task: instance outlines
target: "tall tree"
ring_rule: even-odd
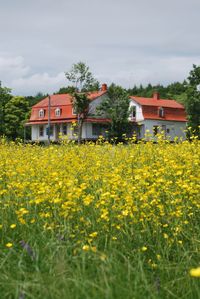
[[[88,99],[86,94],[84,93],[74,93],[72,98],[72,102],[74,111],[77,115],[78,136],[78,144],[80,144],[82,139],[82,130],[84,121],[87,117],[89,109],[89,99]]]
[[[24,126],[25,122],[28,118],[30,112],[30,108],[28,100],[27,100],[23,97],[17,96],[19,97],[13,97],[5,106],[5,132],[8,137],[12,139],[21,138],[23,138],[24,132]]]
[[[89,105],[89,101],[87,97],[87,94],[82,92],[87,92],[91,91],[95,89],[98,90],[99,88],[99,82],[95,79],[90,71],[88,66],[83,62],[79,62],[79,63],[73,65],[70,71],[65,73],[66,78],[71,82],[75,84],[76,92],[72,92],[72,102],[74,110],[77,115],[78,135],[78,142],[80,145],[82,138],[82,130],[84,121],[86,118],[88,113]]]
[[[187,93],[186,109],[187,111],[189,121],[188,125],[192,127],[192,129],[196,131],[200,138],[200,128],[199,130],[200,122],[200,66],[193,65],[193,69],[191,70],[188,78]]]
[[[130,132],[130,124],[128,118],[130,113],[129,108],[130,101],[128,93],[121,87],[114,84],[111,84],[111,85],[108,89],[107,97],[102,103],[99,108],[100,113],[104,113],[107,117],[111,119],[110,130],[110,137],[117,137],[119,141],[123,139],[123,134],[126,134]]]
[[[83,62],[79,62],[77,63],[72,65],[72,67],[70,71],[65,73],[66,78],[71,82],[75,84],[75,88],[81,92],[82,91],[89,91],[98,90],[99,88],[99,82],[95,79],[90,71],[89,67]]]
[[[8,102],[9,102],[12,97],[10,93],[11,93],[11,89],[10,89],[6,87],[2,87],[1,82],[0,80],[0,136],[4,135],[6,133],[5,130],[5,107]]]

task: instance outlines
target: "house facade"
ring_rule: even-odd
[[[131,109],[130,121],[133,121],[134,132],[137,136],[138,139],[154,139],[156,140],[158,133],[162,133],[168,140],[172,141],[176,138],[186,140],[186,133],[185,133],[187,122],[184,106],[174,100],[164,99],[160,99],[159,93],[155,92],[152,98],[148,98],[133,96],[130,97],[131,99],[130,105]]]
[[[175,137],[185,139],[186,119],[186,115],[184,107],[176,101],[172,100],[160,99],[159,94],[154,92],[153,98],[146,98],[134,96],[130,96],[130,115],[129,120],[132,124],[132,129],[129,135],[136,134],[137,139],[156,139],[158,133],[162,131],[166,138],[173,141]],[[50,124],[50,140],[54,141],[58,141],[61,136],[67,136],[69,140],[77,139],[77,129],[76,125],[77,119],[77,115],[73,112],[72,98],[70,94],[57,94],[44,99],[32,107],[31,117],[26,125],[31,126],[32,137],[32,141],[42,141],[44,142],[48,140],[48,129]],[[82,130],[82,139],[87,140],[96,140],[101,135],[105,136],[110,121],[106,116],[106,115],[99,117],[96,109],[107,96],[107,85],[103,84],[100,91],[88,93],[87,96],[90,101],[88,117],[84,122]]]
[[[58,141],[60,138],[60,136],[67,136],[67,138],[72,140],[77,138],[77,129],[76,125],[77,120],[77,116],[73,110],[72,100],[72,96],[69,94],[58,94],[47,97],[32,107],[31,116],[29,120],[26,125],[31,127],[31,136],[32,141],[44,142],[48,140],[48,129],[50,124],[50,141]],[[84,122],[82,130],[82,138],[86,140],[96,140],[100,135],[104,135],[108,125],[109,121],[106,117],[99,117],[97,114],[96,109],[105,98],[107,91],[107,85],[103,84],[100,91],[88,93],[87,95],[89,100],[90,100],[88,117]]]

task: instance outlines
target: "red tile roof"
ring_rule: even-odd
[[[50,99],[51,101],[51,107],[57,107],[65,105],[71,105],[72,96],[69,94],[54,94],[56,95],[51,95]],[[92,100],[96,99],[96,98],[101,96],[107,92],[105,91],[97,91],[95,92],[91,92],[86,95],[88,95],[88,99]],[[38,103],[33,106],[33,108],[39,108],[48,107],[48,97],[46,97],[46,98],[42,100]]]
[[[51,107],[57,107],[62,106],[71,105],[72,96],[69,94],[58,94],[54,95],[51,95],[50,98],[51,103]],[[49,100],[47,96],[46,98],[45,98],[33,106],[32,108],[43,108],[48,107],[48,102]]]
[[[76,119],[76,115],[73,114],[72,97],[70,94],[57,94],[55,95],[51,95],[50,98],[50,117],[51,121],[60,122],[69,121],[69,122]],[[48,118],[48,107],[49,99],[47,96],[46,98],[42,100],[38,103],[36,104],[32,107],[31,116],[29,120],[28,124],[39,123],[43,123],[47,122]],[[93,100],[103,95],[108,91],[105,90],[103,91],[99,91],[87,93],[88,99],[92,101]],[[60,107],[61,111],[61,115],[56,117],[55,113],[55,109]],[[44,110],[44,117],[39,117],[39,112],[40,108]]]
[[[142,110],[144,118],[145,119],[151,119],[171,121],[177,121],[186,122],[187,120],[185,110],[183,105],[175,101],[176,100],[163,99],[147,98],[135,96],[131,96],[130,98],[142,106]],[[164,116],[160,118],[158,111],[159,107],[163,107],[164,109]]]
[[[183,105],[179,103],[174,100],[166,99],[157,99],[134,96],[131,96],[131,99],[135,100],[138,103],[143,106],[143,105],[148,106],[164,107],[173,108],[180,108],[184,109],[184,107]]]

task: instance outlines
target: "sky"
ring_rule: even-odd
[[[127,88],[141,84],[145,85],[149,83],[166,85],[176,81],[182,81],[188,77],[193,64],[200,65],[200,0],[82,0],[0,0],[0,78],[2,85],[12,88],[12,93],[16,95],[34,95],[39,92],[46,93],[56,92],[61,87],[70,85],[65,76],[65,72],[69,71],[74,63],[82,61],[88,65],[93,75],[101,83],[109,84],[113,82]]]

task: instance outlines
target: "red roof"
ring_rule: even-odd
[[[71,105],[72,96],[69,94],[58,94],[54,95],[51,95],[50,98],[51,103],[51,107],[57,107],[65,105]],[[47,96],[46,98],[42,100],[33,106],[32,108],[43,108],[48,107],[48,102],[49,100]]]
[[[73,114],[72,97],[70,94],[58,94],[54,95],[51,95],[50,98],[50,115],[51,123],[52,121],[56,123],[60,122],[64,122],[76,120],[77,116]],[[38,103],[36,104],[32,107],[31,116],[29,120],[28,124],[33,124],[46,123],[48,120],[48,111],[49,99],[47,96],[46,98],[42,100]],[[103,95],[108,91],[104,90],[103,91],[99,91],[87,93],[88,99],[92,101],[93,100]],[[56,117],[55,113],[55,109],[60,107],[61,111],[61,115]],[[39,111],[40,109],[44,110],[44,117],[39,117]]]
[[[145,119],[168,120],[166,121],[178,121],[185,122],[187,121],[186,116],[185,109],[183,105],[175,101],[176,100],[163,99],[147,98],[135,96],[131,96],[130,98],[142,106],[142,110],[144,118]],[[164,116],[162,117],[159,116],[159,111],[158,111],[160,107],[164,108]]]
[[[147,98],[135,96],[131,96],[131,99],[135,100],[138,103],[143,106],[143,105],[148,106],[164,107],[173,108],[180,108],[184,109],[184,107],[183,105],[179,103],[174,100],[166,99],[159,99]]]

